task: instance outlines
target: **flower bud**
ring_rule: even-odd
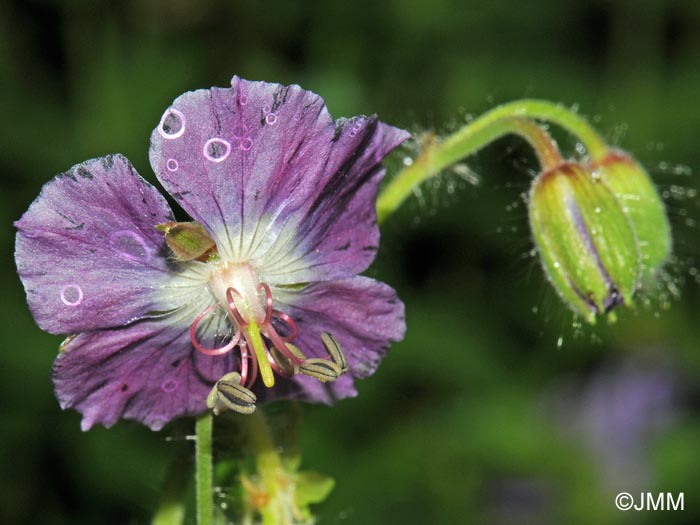
[[[594,323],[598,314],[608,315],[611,321],[615,318],[611,310],[619,304],[630,305],[640,277],[639,252],[634,230],[613,192],[603,183],[582,166],[572,163],[564,163],[539,175],[533,184],[530,195],[529,216],[532,233],[546,274],[564,301],[590,323]]]
[[[672,240],[670,227],[663,203],[649,175],[632,157],[621,151],[612,151],[601,160],[590,166],[593,176],[599,178],[612,191],[630,222],[636,236],[640,258],[642,278],[652,277],[668,258],[671,252]]]

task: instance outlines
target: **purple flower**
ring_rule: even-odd
[[[52,371],[60,406],[81,411],[84,431],[97,423],[110,427],[121,417],[138,420],[156,430],[175,417],[203,412],[210,391],[219,396],[209,405],[221,409],[243,402],[239,411],[249,411],[251,402],[287,398],[326,403],[357,394],[352,380],[372,374],[392,341],[401,340],[405,332],[404,309],[393,288],[360,275],[374,259],[379,240],[374,201],[383,175],[381,160],[409,134],[379,122],[375,116],[333,120],[320,96],[297,87],[234,79],[230,89],[216,88],[185,93],[168,108],[151,136],[150,161],[159,181],[216,245],[205,254],[188,261],[176,256],[165,240],[174,215],[162,194],[140,177],[126,158],[117,154],[87,161],[52,179],[17,224],[16,261],[31,310],[40,328],[55,334],[68,334]]]

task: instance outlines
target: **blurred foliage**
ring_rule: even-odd
[[[85,1],[14,0],[0,10],[0,97],[5,125],[0,128],[2,265],[4,346],[0,358],[0,450],[0,523],[113,524],[149,523],[169,455],[182,437],[169,441],[172,429],[157,434],[131,422],[80,433],[78,413],[59,411],[48,375],[60,338],[44,334],[32,323],[11,257],[14,235],[12,225],[52,175],[86,159],[114,152],[124,153],[144,176],[154,182],[147,159],[148,137],[169,102],[185,90],[227,84],[231,75],[298,84],[322,94],[334,116],[377,112],[385,121],[419,132],[430,127],[443,134],[497,103],[523,97],[539,97],[579,106],[613,142],[632,152],[648,168],[666,196],[674,231],[676,257],[654,297],[612,327],[580,328],[554,296],[533,256],[523,199],[536,164],[520,140],[505,138],[467,163],[482,179],[475,187],[453,172],[429,187],[386,223],[379,259],[370,272],[395,286],[407,306],[408,332],[373,377],[359,384],[360,396],[333,407],[307,407],[302,434],[303,466],[332,475],[338,484],[329,499],[318,507],[319,523],[408,524],[558,524],[695,523],[699,522],[700,346],[698,331],[698,202],[695,175],[700,169],[700,152],[695,143],[700,127],[700,12],[696,0],[632,0],[493,2],[446,0],[324,2],[184,0]],[[685,491],[686,512],[619,512],[613,498],[621,491]],[[564,149],[573,152],[574,143],[557,134]]]

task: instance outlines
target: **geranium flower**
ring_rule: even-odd
[[[374,259],[379,240],[374,201],[384,172],[380,161],[409,134],[379,122],[375,116],[333,120],[320,96],[298,87],[233,79],[230,89],[216,88],[185,93],[168,108],[151,137],[150,162],[161,184],[196,223],[177,223],[163,195],[139,176],[128,160],[119,154],[87,161],[52,179],[17,223],[16,261],[34,319],[42,329],[55,334],[72,334],[63,343],[52,374],[60,405],[81,411],[84,431],[97,423],[110,427],[121,418],[138,420],[156,430],[175,417],[204,412],[209,393],[211,408],[252,411],[255,403],[284,398],[326,403],[357,394],[352,380],[372,374],[391,343],[404,337],[404,309],[393,288],[360,275]]]

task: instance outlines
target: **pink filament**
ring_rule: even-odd
[[[243,297],[235,288],[231,287],[226,290],[226,296],[229,308],[240,329],[243,329],[247,327],[249,323],[244,320],[238,309],[235,304],[233,297],[233,292],[239,297]]]
[[[209,307],[199,314],[190,327],[190,338],[193,345],[198,351],[206,355],[212,356],[216,356],[224,354],[232,350],[235,346],[240,338],[240,332],[238,329],[230,341],[224,346],[216,348],[208,348],[201,345],[197,339],[197,329],[199,324],[203,318],[217,308],[219,304],[214,304]]]
[[[296,324],[291,317],[284,313],[278,310],[273,310],[272,312],[278,319],[286,324],[289,330],[290,334],[281,338],[285,341],[289,342],[293,340],[297,337],[298,333],[298,328]]]
[[[251,388],[257,378],[258,372],[258,363],[256,357],[249,352],[248,334],[246,330],[250,323],[244,319],[235,303],[234,295],[242,299],[241,293],[233,287],[229,287],[226,291],[226,299],[229,310],[237,326],[236,332],[228,343],[218,348],[206,348],[197,340],[197,330],[201,321],[218,307],[218,303],[211,305],[198,315],[190,327],[190,338],[193,345],[199,352],[209,356],[216,356],[225,354],[238,345],[241,359],[240,380],[241,385]],[[265,318],[260,327],[262,333],[269,341],[293,366],[303,363],[304,359],[297,356],[287,347],[287,343],[295,339],[298,334],[298,327],[290,316],[273,308],[273,300],[270,286],[261,282],[257,289],[258,293],[265,293]],[[264,340],[266,358],[274,372],[283,377],[291,377],[294,373],[289,374],[276,362]],[[274,327],[272,323],[273,317],[284,324],[288,332],[286,336],[281,336]]]
[[[269,324],[271,320],[273,311],[272,308],[273,304],[272,295],[271,291],[269,287],[266,283],[261,283],[258,287],[258,293],[262,288],[265,293],[266,299],[266,316],[263,325]]]
[[[246,382],[248,378],[248,360],[249,356],[247,350],[247,346],[244,339],[239,343],[239,347],[241,356],[241,361],[240,384],[245,386]]]

